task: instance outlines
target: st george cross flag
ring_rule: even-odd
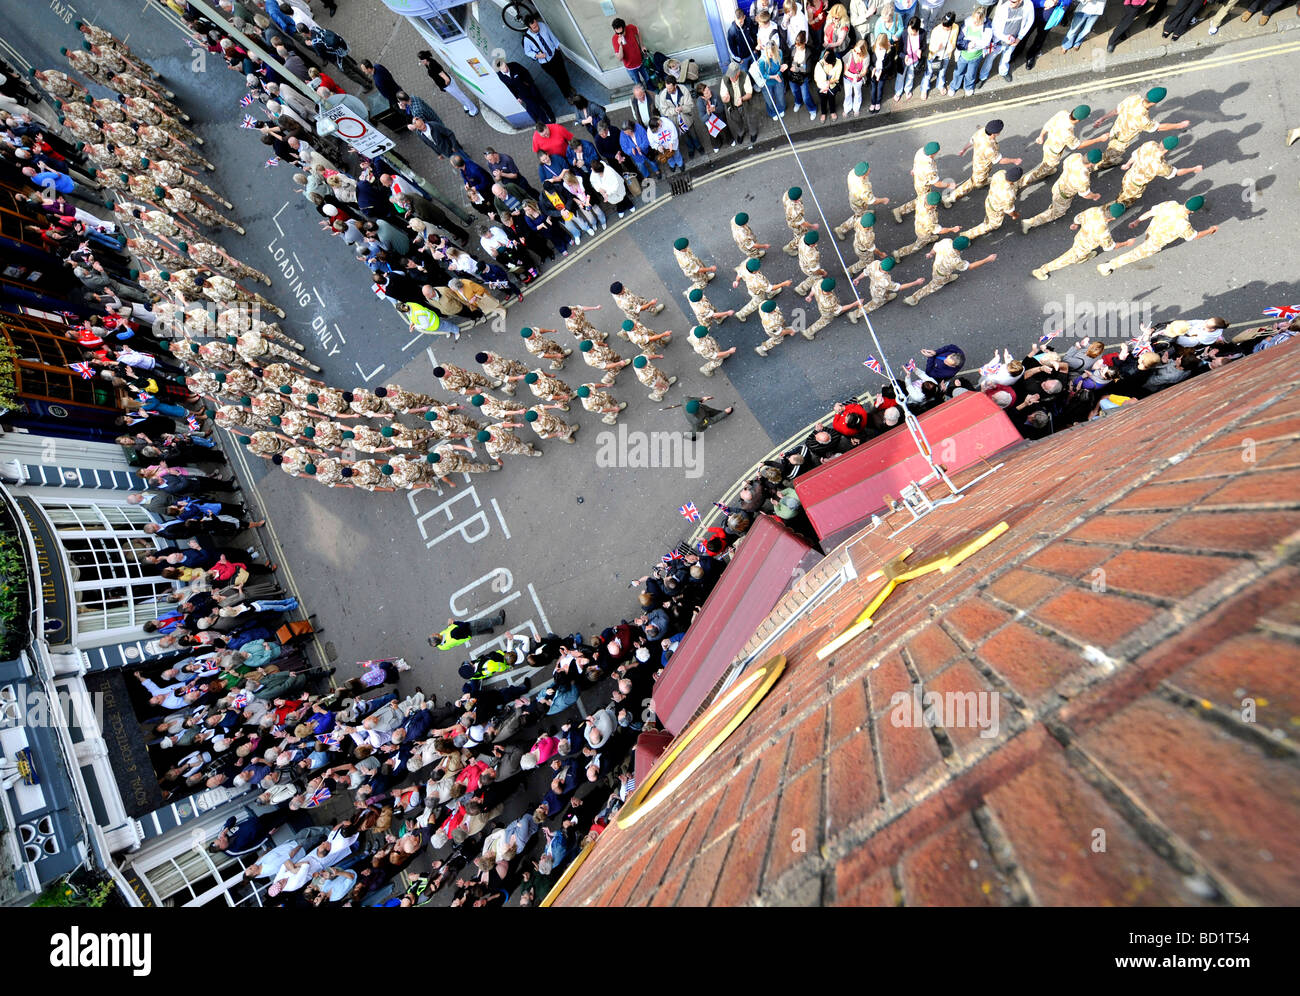
[[[240,100],[240,106],[245,107],[250,106],[254,101],[254,97],[250,94],[245,94]]]
[[[246,129],[252,129],[256,127],[256,119],[251,115],[245,114],[241,123],[240,127]]]
[[[93,379],[93,370],[88,362],[74,362],[69,364],[69,369],[79,374],[82,379]]]
[[[679,508],[679,513],[692,522],[698,522],[700,519],[700,514],[693,502],[688,502]]]
[[[1300,306],[1278,306],[1264,309],[1263,315],[1270,317],[1285,318],[1291,318],[1300,317]]]
[[[863,365],[877,374],[882,374],[883,372],[880,362],[872,355],[865,360]]]
[[[1048,331],[1038,338],[1038,344],[1046,344],[1048,343],[1061,334],[1059,331]]]

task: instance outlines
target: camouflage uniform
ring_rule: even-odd
[[[342,460],[332,457],[317,458],[315,463],[316,469],[314,480],[318,483],[328,487],[335,487],[345,484],[346,480],[343,476],[342,471],[347,464]]]
[[[220,405],[215,411],[214,420],[218,426],[228,429],[236,426],[255,430],[270,428],[270,423],[252,411],[239,405]]]
[[[107,129],[113,125],[112,121],[102,127],[96,124],[91,119],[65,115],[61,123],[76,139],[88,144],[101,142],[108,136]]]
[[[235,352],[232,346],[223,342],[210,341],[200,344],[200,355],[207,366],[232,367],[242,362]]]
[[[382,472],[380,463],[372,460],[357,460],[352,465],[353,476],[349,479],[353,486],[359,488],[373,492],[382,488],[391,488]]]
[[[797,253],[799,267],[806,279],[795,287],[794,292],[802,296],[810,292],[814,282],[826,276],[820,264],[820,254],[816,244],[808,245],[804,240],[800,238]]]
[[[900,284],[894,281],[889,272],[881,267],[881,260],[876,260],[871,263],[866,270],[870,295],[871,299],[869,303],[864,302],[864,306],[861,310],[864,314],[871,313],[884,304],[894,299],[901,288]]]
[[[441,363],[444,374],[439,380],[440,385],[444,390],[468,396],[477,393],[481,390],[494,388],[501,385],[488,380],[480,374],[446,363]]]
[[[944,238],[935,244],[931,280],[904,299],[908,305],[915,305],[947,284],[955,281],[959,273],[967,269],[972,264],[962,259],[950,238]]]
[[[716,318],[717,310],[704,294],[699,301],[687,300],[697,323],[711,329],[722,323],[726,318]]]
[[[84,86],[71,77],[59,70],[36,70],[35,77],[42,87],[54,97],[66,102],[82,100],[89,95]]]
[[[402,456],[395,456],[388,462],[394,471],[389,477],[389,481],[393,486],[408,490],[437,486],[442,464],[431,464],[422,458],[409,458]]]
[[[911,173],[916,197],[894,209],[893,215],[896,222],[901,223],[904,215],[917,211],[925,207],[926,196],[939,178],[935,157],[925,154],[924,147],[916,152]]]
[[[1130,157],[1128,166],[1123,175],[1121,192],[1117,198],[1117,202],[1129,208],[1142,197],[1148,184],[1156,177],[1172,178],[1177,175],[1177,169],[1165,159],[1166,151],[1161,143],[1156,141],[1148,141],[1137,148]]]
[[[439,455],[441,459],[438,463],[431,465],[437,474],[444,475],[455,473],[474,473],[491,472],[499,468],[494,464],[480,463],[473,460],[462,451],[458,451],[445,442],[434,447],[432,451]]]
[[[237,395],[250,395],[260,389],[264,382],[246,368],[236,366],[226,372],[225,393]]]
[[[215,397],[223,392],[223,385],[215,378],[214,374],[206,370],[199,370],[185,376],[185,384],[191,392],[210,399]]]
[[[318,421],[313,424],[315,432],[313,440],[316,446],[322,449],[340,450],[344,448],[343,432],[348,430],[344,424],[332,421]]]
[[[94,99],[89,105],[83,103],[81,106],[89,109],[91,117],[107,121],[123,122],[127,120],[128,116],[122,105],[115,101],[102,98]],[[72,105],[65,105],[64,113],[69,115]]]
[[[149,159],[149,169],[156,184],[170,188],[184,188],[199,196],[206,197],[229,208],[234,206],[206,184],[183,169],[180,163],[166,159]]]
[[[203,295],[215,303],[241,302],[252,304],[278,314],[281,318],[285,317],[285,313],[260,294],[246,290],[238,285],[231,278],[218,274],[208,276],[203,287]],[[304,348],[302,344],[290,339],[278,330],[263,333],[291,344],[296,348]]]
[[[1061,110],[1050,119],[1044,127],[1046,134],[1043,144],[1043,157],[1040,164],[1027,173],[1023,174],[1017,182],[1017,189],[1021,190],[1053,173],[1069,150],[1077,147],[1081,143],[1075,133],[1076,123],[1070,110]]]
[[[254,431],[249,438],[248,451],[260,456],[268,457],[278,454],[283,454],[292,444],[277,433],[270,431]]]
[[[1134,94],[1121,101],[1117,107],[1115,123],[1110,131],[1109,138],[1098,166],[1101,169],[1116,165],[1123,161],[1126,150],[1143,132],[1158,132],[1159,126],[1150,116],[1145,94]]]
[[[621,329],[616,333],[618,337],[630,342],[643,350],[648,349],[651,345],[651,337],[657,334],[654,330],[650,329],[638,320],[633,318],[629,320],[634,328],[630,330]]]
[[[710,335],[699,337],[692,334],[688,336],[688,341],[694,351],[707,362],[699,369],[704,376],[712,376],[715,371],[722,366],[725,360],[717,355],[723,351],[716,339]]]
[[[349,405],[351,411],[361,416],[375,418],[387,418],[391,413],[386,398],[378,397],[368,389],[358,388],[351,391],[352,399]]]
[[[481,365],[487,376],[501,382],[499,390],[508,395],[513,396],[516,389],[516,382],[509,380],[510,377],[523,377],[529,372],[527,367],[515,360],[504,357],[499,354],[488,352],[489,360]]]
[[[443,439],[465,438],[483,429],[483,425],[472,417],[456,412],[450,412],[440,406],[440,410],[430,412],[425,414],[436,414],[437,418],[427,422],[428,430],[434,438]],[[507,416],[484,411],[489,417],[501,419]]]
[[[385,384],[386,395],[385,400],[391,413],[395,415],[405,415],[418,414],[420,410],[432,408],[440,404],[439,400],[430,395],[418,392],[408,391],[393,383]]]
[[[588,339],[595,341],[606,341],[607,334],[594,326],[586,316],[586,312],[573,307],[569,316],[563,319],[566,329],[572,333],[577,340]]]
[[[1022,230],[1026,233],[1036,227],[1064,216],[1068,211],[1074,196],[1085,196],[1091,193],[1091,184],[1092,165],[1081,153],[1073,153],[1064,160],[1060,175],[1052,186],[1050,206],[1037,215],[1022,222]]]
[[[1073,264],[1084,262],[1099,251],[1108,251],[1115,248],[1115,241],[1108,228],[1109,217],[1105,208],[1095,206],[1087,209],[1075,216],[1073,223],[1079,226],[1072,245],[1068,251],[1033,271],[1034,275],[1046,279],[1046,274]]]
[[[899,260],[924,247],[935,241],[939,237],[938,231],[941,226],[938,214],[938,206],[929,204],[924,198],[916,209],[916,216],[914,222],[914,231],[917,237],[914,242],[895,251],[892,255]]]
[[[997,135],[989,135],[982,126],[971,136],[972,154],[972,171],[970,176],[953,190],[945,193],[943,203],[945,207],[950,207],[957,201],[978,189],[988,185],[992,177],[994,168],[1002,158]]]
[[[606,342],[593,342],[591,350],[581,354],[588,366],[603,372],[602,383],[608,386],[612,386],[622,368],[610,370],[605,368],[607,364],[622,362],[622,357],[618,354]]]
[[[876,236],[874,226],[864,226],[859,222],[855,228],[853,247],[858,260],[848,268],[848,273],[857,274],[867,267],[876,257]]]
[[[251,410],[257,415],[265,419],[275,416],[282,416],[292,396],[286,396],[278,393],[258,392],[250,396]]]
[[[771,283],[762,272],[749,272],[743,263],[734,270],[738,277],[745,285],[750,297],[749,302],[736,312],[735,318],[739,321],[744,321],[758,309],[764,301],[774,296],[779,292],[774,292]]]
[[[820,282],[814,286],[812,293],[819,310],[819,319],[801,333],[807,339],[812,340],[816,333],[828,325],[839,313],[840,303],[834,291],[823,291]],[[852,312],[849,319],[856,322],[859,312]]]
[[[313,388],[311,392],[317,394],[317,400],[314,407],[320,412],[331,417],[345,416],[350,413],[348,401],[344,398],[342,391],[331,387],[321,385]],[[294,397],[299,393],[295,384]]]
[[[554,340],[541,336],[535,332],[531,336],[523,340],[525,347],[529,353],[543,359],[551,359],[551,370],[561,370],[564,365],[564,358],[573,351],[562,346]],[[601,341],[605,338],[602,334]]]
[[[769,350],[780,344],[785,340],[789,326],[786,325],[784,317],[779,306],[774,306],[769,312],[760,307],[759,314],[763,329],[768,338],[754,349],[760,356],[767,356]]]
[[[167,132],[176,140],[183,143],[204,144],[203,140],[182,124],[181,120],[164,111],[158,104],[144,97],[127,96],[124,102],[126,113],[135,120],[143,124],[155,125]]]
[[[69,49],[65,54],[67,61],[74,70],[83,76],[107,87],[111,87],[111,83],[108,79],[107,74],[112,69],[104,65],[89,52],[79,49]]]
[[[489,395],[482,395],[482,404],[477,406],[480,413],[488,417],[500,421],[507,421],[512,419],[517,412],[521,410],[518,402],[506,402]],[[439,412],[438,422],[452,418],[455,413],[449,413],[444,409]]]
[[[601,420],[604,424],[613,425],[617,423],[618,412],[626,408],[626,403],[620,403],[606,391],[592,388],[587,396],[580,398],[582,406],[586,411],[596,414],[604,414]],[[607,409],[618,409],[612,412]]]
[[[353,438],[346,441],[350,447],[358,451],[369,453],[381,453],[396,448],[394,441],[380,434],[378,430],[364,425],[354,424],[350,430],[353,434]]]
[[[629,291],[625,287],[623,291],[613,295],[615,304],[624,314],[629,319],[636,320],[641,313],[650,306],[650,301]],[[663,310],[664,305],[660,303],[650,308],[649,315],[657,314]]]
[[[733,218],[730,223],[732,237],[739,249],[749,258],[759,258],[765,256],[766,250],[759,249],[756,237],[749,224],[738,225]]]
[[[157,76],[156,72],[133,53],[127,44],[101,27],[82,22],[80,29],[83,35],[96,47],[102,49],[110,49],[122,59],[127,61],[139,71],[150,75]]]
[[[563,381],[540,370],[534,371],[539,378],[528,386],[534,397],[547,402],[563,405],[567,410],[567,403],[574,395],[573,389]]]
[[[284,385],[291,385],[296,374],[295,370],[285,363],[271,363],[264,365],[261,369],[263,383],[270,389],[277,390]]]
[[[314,432],[319,425],[324,424],[324,420],[305,411],[293,409],[287,411],[281,416],[280,429],[283,434],[292,437],[303,437],[304,429],[311,428]],[[320,442],[313,437],[314,445],[320,446]]]
[[[184,237],[186,231],[167,213],[160,210],[142,210],[139,219],[128,218],[128,222],[132,220],[136,221],[150,233],[157,236],[172,238]]]
[[[484,443],[485,449],[489,457],[498,460],[504,455],[523,455],[539,457],[543,454],[530,442],[526,442],[515,435],[511,430],[495,424],[486,429],[492,437]]]
[[[97,168],[111,176],[127,168],[132,168],[137,161],[134,156],[122,156],[105,142],[89,142],[84,145],[82,152]]]
[[[702,289],[714,278],[716,274],[707,270],[706,266],[693,249],[678,250],[674,247],[673,252],[680,269],[686,278],[691,281],[691,287]]]
[[[790,199],[788,190],[782,193],[782,204],[786,223],[792,233],[792,239],[783,247],[783,251],[789,256],[797,256],[798,246],[804,233],[812,229],[812,225],[805,218],[803,199],[795,200]]]
[[[424,452],[440,437],[430,428],[414,428],[393,420],[382,427],[393,429],[393,434],[387,437],[389,444],[402,449],[420,452]]]
[[[650,389],[649,399],[653,401],[661,401],[666,393],[677,378],[665,376],[648,357],[645,365],[638,368],[634,363],[632,368],[638,381],[644,386]]]
[[[1116,269],[1153,256],[1167,246],[1180,239],[1191,242],[1198,234],[1190,222],[1190,212],[1183,204],[1170,200],[1157,205],[1152,209],[1153,215],[1147,226],[1144,239],[1140,244],[1107,263],[1098,265],[1098,271],[1107,276]]]
[[[185,187],[164,189],[163,205],[170,211],[181,214],[210,227],[225,227],[244,235],[243,228],[198,199]],[[266,302],[272,310],[278,310]]]
[[[869,173],[859,177],[854,169],[848,172],[847,183],[852,214],[840,225],[835,227],[834,232],[841,241],[845,239],[850,230],[860,226],[860,216],[870,210],[875,199]]]
[[[528,423],[540,438],[545,440],[557,438],[566,443],[576,443],[574,437],[580,426],[568,424],[540,405],[536,405],[528,410],[537,414],[537,419]]]
[[[188,165],[200,166],[210,171],[214,170],[213,164],[193,151],[187,146],[173,139],[169,133],[155,125],[140,125],[136,132],[138,144],[151,152],[150,158],[158,153],[165,153],[165,157],[174,159]]]

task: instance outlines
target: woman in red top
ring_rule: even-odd
[[[805,11],[809,26],[809,49],[814,49],[819,58],[824,34],[824,28],[827,18],[829,7],[828,0],[808,0]]]
[[[644,54],[641,44],[638,28],[620,18],[615,18],[611,25],[614,32],[612,39],[612,47],[621,60],[623,66],[632,78],[634,84],[649,85],[649,77],[644,67]]]

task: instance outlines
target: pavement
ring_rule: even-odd
[[[419,336],[367,289],[367,274],[339,243],[324,239],[306,202],[290,191],[289,169],[265,169],[263,148],[237,126],[242,82],[218,63],[192,74],[193,55],[157,10],[98,3],[77,10],[123,36],[169,78],[219,166],[213,184],[233,201],[247,237],[217,236],[231,252],[275,278],[267,294],[290,313],[283,327],[309,345],[307,353],[339,387],[395,381],[411,389],[436,390],[430,369],[440,359],[473,368],[473,352],[486,346],[526,360],[516,332],[521,325],[555,327],[561,303],[601,304],[595,323],[611,331],[618,325],[606,287],[615,278],[669,305],[651,324],[679,332],[659,365],[681,378],[662,403],[653,403],[626,372],[613,393],[630,404],[620,421],[633,433],[685,431],[678,402],[708,393],[737,413],[701,437],[701,458],[669,467],[603,466],[602,453],[619,450],[619,435],[577,409],[566,416],[582,425],[577,446],[543,442],[544,459],[508,458],[505,472],[458,481],[455,490],[387,495],[325,489],[287,477],[261,461],[243,471],[249,492],[271,523],[263,533],[270,554],[285,565],[286,581],[325,626],[320,646],[346,676],[357,660],[402,654],[416,667],[403,683],[441,694],[456,690],[458,655],[435,655],[424,639],[447,618],[504,611],[516,631],[590,632],[637,611],[628,584],[693,528],[676,511],[689,500],[703,510],[768,450],[824,413],[834,401],[880,383],[860,365],[869,353],[886,357],[897,370],[923,347],[959,341],[977,366],[996,347],[1029,343],[1047,327],[1119,340],[1135,333],[1138,322],[1184,314],[1222,314],[1237,322],[1297,299],[1293,254],[1275,250],[1294,241],[1300,146],[1287,150],[1281,138],[1300,118],[1292,68],[1300,43],[1288,13],[1246,37],[1234,18],[1210,45],[1188,45],[1079,75],[1048,60],[967,100],[953,98],[837,127],[794,129],[798,158],[772,134],[754,153],[728,152],[712,169],[692,169],[692,190],[671,197],[660,183],[652,199],[543,273],[500,333],[482,325],[455,343]],[[1004,119],[1003,154],[1038,161],[1032,139],[1054,111],[1086,101],[1099,111],[1157,83],[1171,90],[1157,118],[1193,121],[1174,163],[1206,165],[1204,173],[1152,184],[1144,204],[1207,194],[1197,227],[1219,224],[1219,233],[1103,278],[1086,263],[1038,283],[1028,270],[1069,247],[1067,219],[1024,236],[1012,225],[973,244],[966,258],[997,252],[998,260],[911,309],[897,301],[873,315],[874,334],[840,319],[810,343],[796,336],[764,360],[753,353],[759,325],[727,322],[715,333],[724,348],[741,347],[712,379],[699,375],[700,361],[680,339],[691,323],[670,242],[684,234],[705,259],[728,271],[738,260],[725,221],[738,210],[748,211],[761,241],[785,242],[778,192],[796,182],[820,202],[831,226],[848,215],[844,176],[860,158],[872,161],[876,193],[897,203],[909,196],[911,155],[928,139],[942,142],[942,175],[960,178],[969,166],[954,155],[985,119]],[[34,4],[8,15],[3,38],[36,65],[59,65],[58,47],[78,39],[70,22]],[[887,250],[912,240],[911,226],[897,226],[881,211],[878,242]],[[744,299],[720,276],[708,293],[719,308],[737,307]],[[983,213],[975,199],[944,213],[945,224],[973,224]],[[794,262],[776,249],[765,262],[774,281],[797,275]],[[928,273],[928,261],[916,253],[895,271],[902,283]],[[1046,185],[1029,191],[1024,209],[1035,213],[1048,203]],[[576,386],[590,369],[574,359],[559,376]],[[1094,187],[1113,197],[1120,175],[1112,169]],[[823,264],[834,267],[833,246],[850,253],[849,245],[823,240]],[[788,290],[779,300],[788,318],[799,303]],[[495,132],[482,141],[520,155]],[[463,114],[454,106],[446,118],[460,131]],[[1117,56],[1140,52],[1135,38]],[[357,55],[368,54],[348,28]]]

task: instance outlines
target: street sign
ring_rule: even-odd
[[[332,125],[331,133],[344,140],[364,158],[373,158],[386,152],[395,145],[395,141],[380,131],[364,117],[364,113],[360,113],[345,104],[325,110],[321,116]]]

